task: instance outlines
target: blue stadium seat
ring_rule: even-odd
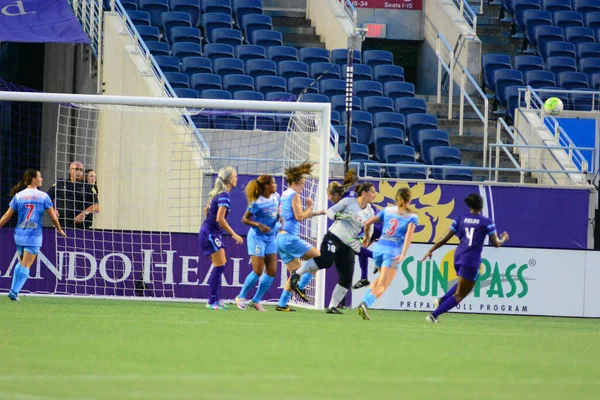
[[[521,106],[519,103],[519,89],[525,88],[522,86],[515,85],[511,86],[506,86],[504,89],[504,97],[506,100],[506,114],[510,119],[510,120],[514,121],[514,115],[515,109]],[[524,96],[521,94],[521,101],[524,101]]]
[[[524,25],[525,33],[525,37],[532,46],[536,46],[535,37],[535,27],[543,25],[552,25],[552,15],[549,11],[535,10],[526,10],[523,14]]]
[[[406,119],[406,116],[414,113],[426,113],[426,104],[423,99],[415,98],[399,98],[395,100],[395,108],[396,112],[403,114]]]
[[[199,73],[190,75],[190,87],[194,89],[199,91],[200,93],[204,90],[215,89],[222,89],[222,80],[220,76],[215,74]]]
[[[600,90],[600,74],[598,73],[591,75],[589,80],[590,82],[590,87],[596,90]]]
[[[494,75],[495,83],[495,97],[502,106],[506,106],[506,100],[504,96],[504,88],[507,86],[523,85],[523,75],[520,71],[512,70],[496,70]]]
[[[430,148],[429,154],[433,165],[460,165],[461,161],[461,154],[459,149],[454,147],[444,146],[438,146]],[[441,169],[432,169],[432,175],[437,179],[441,179],[443,176]]]
[[[198,0],[170,0],[170,11],[183,12],[190,14],[192,27],[199,27],[201,20],[200,21],[201,10],[200,5]]]
[[[372,71],[371,67],[366,65],[361,64],[357,64],[353,66],[353,76],[355,82],[366,80],[372,80]],[[342,76],[343,79],[346,79],[347,65],[343,65],[341,68]]]
[[[162,14],[169,11],[168,0],[138,0],[138,10],[140,10],[149,13],[151,25],[158,27],[162,26],[162,22],[161,17]]]
[[[267,49],[267,58],[272,61],[276,63],[283,61],[298,61],[298,51],[296,48],[288,46],[272,46]]]
[[[404,82],[404,68],[400,66],[394,65],[378,65],[373,68],[373,79],[383,84],[394,81],[397,82]]]
[[[246,62],[246,73],[254,78],[261,76],[277,76],[277,67],[275,63],[269,60],[252,59],[247,61]]]
[[[373,81],[360,81],[355,83],[354,84],[354,94],[362,99],[369,96],[383,96],[383,87],[381,83]]]
[[[288,79],[287,87],[289,92],[298,95],[301,93],[314,93],[319,94],[318,86],[315,80],[311,78],[299,77],[295,77]]]
[[[463,168],[457,169],[449,168],[442,170],[442,180],[461,181],[473,181],[473,174],[471,169],[467,169]]]
[[[383,87],[384,89],[384,95],[394,100],[398,98],[409,97],[414,97],[415,91],[414,84],[407,82],[400,82],[394,81],[392,82],[386,82]]]
[[[531,86],[532,88],[537,89],[545,87],[552,87],[556,86],[555,74],[551,72],[545,71],[536,71],[527,71],[524,75],[524,79],[525,85]]]
[[[239,115],[230,114],[232,115],[220,115],[212,116],[211,120],[211,124],[213,129],[229,130],[240,130],[244,129],[244,122],[242,117]]]
[[[191,118],[195,125],[198,129],[210,129],[211,127],[210,117],[207,114],[199,113],[198,114],[192,115]]]
[[[165,12],[161,14],[161,18],[163,33],[168,40],[172,42],[171,37],[171,32],[173,28],[179,27],[183,27],[192,28],[191,21],[191,17],[189,14],[182,12]],[[199,33],[196,37],[202,36]]]
[[[600,58],[600,43],[581,43],[577,45],[577,58],[581,59],[586,58]]]
[[[130,11],[137,11],[138,7],[137,2],[136,0],[121,0],[121,4],[125,10]]]
[[[233,5],[233,9],[237,23],[241,28],[244,16],[249,15],[261,15],[263,12],[262,0],[234,0]]]
[[[597,0],[574,0],[574,10],[579,12],[581,13],[596,12],[600,11],[600,2],[599,4]]]
[[[189,83],[189,79],[188,75],[183,73],[177,72],[165,72],[164,75],[167,81],[168,81],[172,88],[189,88],[190,84]]]
[[[168,43],[162,42],[146,42],[145,44],[150,52],[153,56],[169,56],[170,54],[170,46]]]
[[[434,129],[424,129],[419,132],[419,148],[421,160],[422,160],[427,164],[431,164],[430,151],[431,148],[439,146],[450,146],[450,140],[449,135],[446,131]]]
[[[388,97],[382,96],[370,96],[362,98],[362,106],[363,110],[374,114],[384,112],[394,112],[394,101]]]
[[[148,12],[142,11],[128,11],[127,14],[134,25],[147,26],[151,26],[150,15]],[[160,26],[161,25],[157,25],[156,27]]]
[[[542,8],[547,11],[553,13],[556,11],[571,11],[572,9],[571,0],[542,0]]]
[[[321,94],[307,93],[303,95],[299,98],[300,103],[301,102],[305,102],[324,103],[329,103],[329,97],[326,96]],[[332,109],[332,113],[334,112]],[[338,114],[340,113],[336,111]]]
[[[568,90],[572,90],[584,88],[589,88],[589,82],[588,77],[585,73],[579,72],[570,72],[562,72],[557,75],[558,86],[562,87],[564,89]]]
[[[201,18],[202,20],[202,24],[206,38],[212,38],[212,31],[215,29],[232,29],[232,21],[231,16],[226,14],[220,13],[209,13],[207,14],[203,14]]]
[[[331,51],[331,62],[336,64],[341,65],[347,64],[348,60],[348,49],[335,49]],[[361,64],[361,54],[360,50],[353,50],[353,64]]]
[[[564,88],[558,87],[547,87],[543,88],[545,92],[540,92],[538,93],[541,100],[544,101],[551,97],[557,97],[563,101],[564,108],[568,110],[569,100],[568,96],[564,92]]]
[[[346,129],[346,125],[342,124],[335,124],[337,125],[332,125],[332,128],[338,133],[339,139],[340,147],[343,147],[342,143],[345,143]],[[356,128],[352,127],[351,130],[351,143],[358,143],[358,137],[356,132]],[[340,151],[339,149],[338,147],[338,151]]]
[[[286,81],[284,78],[276,76],[260,76],[255,79],[255,86],[258,91],[266,95],[271,92],[287,92]]]
[[[155,58],[156,62],[163,72],[163,73],[170,72],[180,72],[180,61],[177,57],[169,56],[157,56],[153,58]]]
[[[212,43],[204,45],[204,56],[214,61],[214,60],[222,58],[234,58],[233,52],[233,48],[231,45],[223,44]]]
[[[558,26],[564,29],[571,26],[582,27],[584,26],[583,16],[581,13],[574,11],[556,11],[553,16],[554,25]]]
[[[314,63],[310,65],[310,76],[315,79],[319,79],[322,81],[329,79],[340,79],[341,75],[340,70],[340,66],[336,64],[328,63]]]
[[[388,65],[386,64],[393,65],[394,63],[393,55],[390,51],[376,50],[368,50],[363,52],[362,56],[363,64],[368,65],[373,68],[378,65]]]
[[[230,92],[224,90],[212,89],[208,89],[200,92],[200,97],[203,98],[212,99],[231,100],[232,96]]]
[[[221,76],[222,77],[228,75],[238,74],[245,75],[244,63],[242,60],[236,59],[224,58],[213,60],[213,72]]]
[[[225,14],[232,15],[231,0],[201,0],[202,11],[204,14],[211,13],[221,13]]]
[[[331,124],[334,125],[339,125],[340,123],[340,113],[334,110],[331,110]],[[325,102],[329,102],[328,98]],[[302,101],[301,99],[298,101]],[[304,97],[303,95],[302,97]]]
[[[502,0],[502,6],[501,15],[505,14],[502,11],[502,10],[506,10],[509,14],[514,15],[513,2],[515,0]]]
[[[264,100],[264,96],[262,93],[254,91],[237,91],[233,93],[233,99],[235,100],[256,101],[262,101]]]
[[[297,100],[297,95],[296,97],[293,93],[274,91],[276,92],[270,92],[265,95],[265,100],[269,101],[273,101],[294,102]]]
[[[512,68],[510,56],[503,54],[487,54],[482,57],[482,63],[484,78],[484,85],[491,89],[492,91],[495,90],[495,85],[494,74],[496,70],[505,69],[510,69]]]
[[[210,40],[213,43],[228,44],[234,47],[239,46],[243,44],[242,34],[240,30],[235,29],[221,28],[217,28],[212,31],[212,36]]]
[[[357,143],[351,143],[351,157],[353,161],[358,160],[369,160],[369,151],[368,146],[363,144]],[[344,157],[345,151],[345,147],[339,147],[338,150],[341,156]]]
[[[266,59],[266,50],[263,46],[247,45],[240,45],[235,48],[235,57],[244,61],[245,62],[252,59]]]
[[[195,43],[201,46],[202,40],[201,33],[199,29],[195,28],[185,27],[173,27],[170,31],[170,41],[172,44],[178,42],[186,42]]]
[[[406,131],[405,116],[402,114],[394,112],[385,112],[381,113],[374,114],[374,126],[378,128],[388,127],[400,129],[404,132]]]
[[[524,15],[525,11],[530,10],[541,10],[540,0],[514,0],[513,3],[514,14],[513,12],[514,21],[519,30],[524,31],[525,29]]]
[[[385,163],[398,163],[415,162],[415,151],[414,147],[406,145],[391,144],[384,146],[383,151],[383,157]]]
[[[329,51],[327,49],[317,48],[301,48],[299,52],[300,60],[310,65],[314,63],[320,62],[324,62],[329,63],[330,61]]]
[[[546,58],[555,57],[564,57],[575,58],[576,55],[575,50],[575,46],[573,43],[557,41],[547,43],[546,48]]]
[[[238,74],[231,74],[223,77],[223,88],[228,91],[232,93],[232,94],[239,91],[254,91],[254,79],[248,75]]]
[[[330,79],[326,80],[321,80],[319,84],[320,88],[319,92],[324,95],[331,97],[335,95],[344,95],[346,92],[346,81],[339,79]]]
[[[201,45],[197,43],[187,42],[178,42],[172,44],[171,49],[171,54],[179,58],[180,60],[186,57],[198,57],[202,56],[202,49]]]
[[[341,113],[345,111],[346,107],[346,95],[334,95],[330,97],[331,107],[335,110]],[[353,96],[352,101],[353,106],[353,110],[362,111],[362,104],[361,99],[356,96]]]
[[[514,61],[515,69],[523,73],[524,74],[529,71],[538,71],[536,70],[543,71],[544,69],[544,63],[542,57],[538,56],[530,55],[520,55],[515,57]]]
[[[277,122],[274,116],[258,115],[256,116],[252,115],[250,116],[244,116],[244,122],[246,130],[258,130],[273,131],[277,130]]]
[[[587,89],[585,88],[581,88],[577,91],[589,91],[589,94],[583,93],[572,93],[570,101],[571,108],[576,111],[593,111],[598,108],[598,98],[596,94],[596,90],[591,88]]]
[[[266,47],[277,46],[283,46],[283,40],[282,35],[279,31],[263,30],[257,30],[252,32],[252,44],[258,45]]]
[[[565,40],[572,43],[576,45],[580,43],[592,43],[596,42],[594,30],[590,28],[580,27],[569,27],[565,29]]]
[[[352,126],[357,129],[358,142],[364,144],[368,145],[371,141],[372,137],[373,123],[372,116],[369,112],[361,111],[357,110],[352,112]],[[340,112],[342,121],[346,122],[346,114],[345,110]]]
[[[546,60],[546,67],[547,71],[557,74],[561,72],[568,71],[576,72],[577,70],[575,58],[567,57],[548,57]]]
[[[584,58],[586,59],[581,59],[579,62],[579,72],[585,73],[589,76],[590,76],[596,73],[600,73],[600,58]]]
[[[266,15],[251,14],[243,17],[242,23],[242,27],[246,37],[249,41],[253,36],[253,32],[260,30],[272,30],[272,19],[270,16]]]
[[[597,12],[590,12],[586,13],[585,18],[585,26],[587,27],[595,30],[600,29],[600,11],[595,11]]]
[[[182,60],[182,71],[190,75],[197,73],[207,73],[212,74],[212,62],[210,59],[201,57],[187,57]]]
[[[403,145],[405,144],[404,137],[404,133],[401,129],[393,128],[383,127],[373,129],[373,140],[376,157],[383,163],[385,159],[383,150],[385,146],[393,144]]]
[[[159,41],[160,39],[160,32],[159,28],[153,26],[141,25],[137,25],[136,28],[141,38],[145,41]]]
[[[438,127],[437,117],[429,114],[421,113],[414,113],[406,116],[407,135],[410,139],[410,143],[414,146],[416,151],[420,151],[420,141],[419,132],[424,129],[437,129]]]
[[[427,179],[427,174],[426,167],[419,167],[423,164],[416,162],[406,162],[402,165],[396,166],[386,168],[387,174],[392,178],[409,180],[420,179],[424,180]],[[413,165],[416,167],[410,167],[407,165]]]
[[[179,98],[199,98],[199,92],[193,89],[185,88],[175,88],[174,91]]]
[[[562,28],[554,26],[549,26],[541,25],[535,27],[535,40],[537,44],[537,50],[538,54],[544,58],[548,57],[547,56],[546,48],[548,43],[555,41],[564,41],[564,32]]]
[[[295,61],[282,61],[278,63],[278,75],[286,79],[289,79],[295,77],[308,77],[308,66],[306,63]]]

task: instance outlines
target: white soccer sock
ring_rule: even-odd
[[[309,273],[315,271],[319,269],[314,260],[315,259],[310,259],[305,262],[303,266],[296,270],[296,273],[301,276],[305,274],[305,273]]]
[[[329,308],[336,307],[342,300],[348,291],[349,290],[345,288],[338,284],[337,284],[333,291],[329,306]]]

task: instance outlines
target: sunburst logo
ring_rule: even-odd
[[[454,209],[455,203],[453,198],[447,203],[440,203],[442,192],[441,185],[435,185],[432,190],[426,192],[428,187],[423,183],[417,183],[411,186],[406,182],[394,182],[393,186],[387,181],[380,181],[377,196],[374,203],[376,209],[379,210],[385,207],[395,204],[395,197],[397,192],[400,188],[407,187],[411,189],[412,195],[411,205],[418,215],[419,225],[415,230],[414,241],[429,243],[434,242],[443,236],[452,224],[452,220],[449,216]],[[455,235],[448,243],[459,243],[458,239]]]

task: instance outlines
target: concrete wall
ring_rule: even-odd
[[[328,0],[307,0],[307,16],[311,21],[312,26],[316,28],[316,34],[321,36],[321,40],[324,41],[327,49],[345,48],[349,46],[348,37],[354,33],[352,24],[346,17],[342,7],[337,3],[332,3]],[[360,41],[352,42],[352,47],[360,49],[357,45],[360,45]]]

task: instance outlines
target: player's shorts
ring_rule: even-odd
[[[313,247],[312,245],[298,237],[298,236],[287,233],[283,234],[278,234],[276,238],[277,249],[284,264],[287,264],[296,258],[300,258]]]
[[[394,262],[393,259],[402,253],[402,246],[397,247],[384,245],[380,242],[376,242],[373,247],[373,258],[376,266],[380,268],[386,267],[391,269]],[[392,268],[400,268],[401,263]]]
[[[205,256],[209,256],[214,253],[220,250],[225,248],[222,237],[219,233],[215,233],[207,232],[201,229],[200,236],[200,247],[203,252]]]
[[[25,251],[26,251],[31,254],[36,255],[40,252],[40,246],[23,246],[17,245],[17,251],[19,255],[19,257],[23,257]]]
[[[248,254],[251,256],[256,256],[263,257],[269,254],[277,254],[277,250],[276,239],[275,235],[267,236],[260,235],[256,233],[254,229],[250,229],[248,233],[247,238]]]
[[[473,282],[477,281],[477,280],[479,276],[480,268],[466,265],[455,265],[455,269],[458,276],[462,277],[462,278]]]

